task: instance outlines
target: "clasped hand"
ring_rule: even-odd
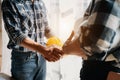
[[[83,51],[80,46],[79,39],[79,37],[77,37],[73,39],[74,33],[73,31],[68,39],[67,39],[62,48],[56,45],[52,45],[47,47],[47,51],[46,54],[44,54],[45,59],[49,61],[50,62],[54,62],[58,60],[64,56],[65,55],[76,55],[86,59],[87,57],[85,53]]]
[[[46,46],[46,51],[43,56],[44,56],[45,59],[50,62],[54,62],[59,60],[63,55],[63,52],[61,48],[56,45],[52,45],[47,47]]]

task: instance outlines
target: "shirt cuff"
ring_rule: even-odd
[[[16,44],[20,44],[27,36],[24,34],[22,34],[18,36],[15,41],[16,41]]]

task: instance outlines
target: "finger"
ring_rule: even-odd
[[[59,58],[61,57],[55,54],[52,54],[51,59],[56,61],[57,60],[61,59]]]
[[[51,61],[56,61],[60,59],[63,54],[63,51],[57,48],[53,48],[55,49],[51,50],[45,55],[46,59],[46,60]]]
[[[57,52],[54,52],[54,51],[50,53],[49,54],[47,57],[50,61],[55,61],[59,60],[61,56],[57,55]]]
[[[50,62],[50,59],[46,57],[44,57],[45,59],[46,60]]]
[[[62,56],[64,54],[63,50],[62,50],[55,48],[54,51],[55,54],[59,56]]]
[[[58,61],[60,58],[59,59],[57,58],[50,57],[52,58],[47,58],[47,61],[52,62]]]
[[[52,53],[52,57],[51,55],[50,60],[54,61],[58,61],[61,57],[62,56],[57,54],[59,53]]]
[[[69,40],[71,41],[74,35],[74,31],[73,30],[68,39]]]
[[[43,57],[49,62],[53,62],[57,61],[57,60],[50,57]]]

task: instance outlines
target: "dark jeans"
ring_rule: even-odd
[[[109,64],[112,62],[97,61],[87,60],[86,60],[84,61],[83,62],[82,68],[80,72],[80,76],[81,80],[107,80],[107,78],[109,71],[111,71],[115,68]]]
[[[40,55],[35,54],[37,53],[29,52],[24,53],[26,52],[24,52],[12,51],[12,59],[11,57],[12,61],[12,69],[11,67],[12,77],[16,80],[45,80],[46,74],[46,62],[44,58]]]

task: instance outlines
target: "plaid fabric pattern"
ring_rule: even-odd
[[[5,30],[7,31],[9,38],[10,39],[8,44],[8,48],[13,49],[24,52],[30,51],[29,50],[20,46],[19,45],[22,40],[27,37],[28,37],[37,42],[41,44],[44,44],[44,32],[48,25],[47,19],[46,16],[46,9],[44,3],[43,4],[42,0],[34,0],[34,2],[33,4],[31,0],[3,0],[2,5],[3,18],[5,25]]]
[[[120,0],[92,0],[91,4],[89,6],[84,15],[84,20],[85,24],[82,25],[80,30],[81,32],[80,39],[81,47],[90,55],[95,55],[96,53],[102,55],[101,53],[106,53],[101,57],[105,57],[110,50],[111,52],[111,50],[120,46]],[[118,54],[120,54],[120,50],[119,53],[118,52],[119,51],[116,51],[117,53]],[[119,56],[120,59],[120,55]]]

